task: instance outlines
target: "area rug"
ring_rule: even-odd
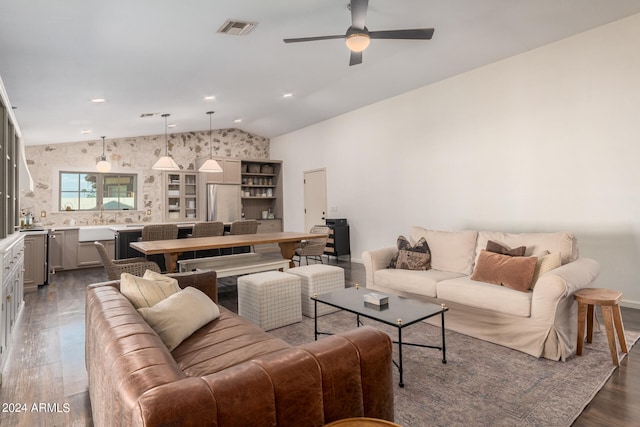
[[[451,331],[446,332],[446,364],[442,364],[441,353],[437,350],[404,346],[404,388],[398,387],[398,373],[394,366],[395,422],[405,427],[442,426],[570,426],[605,383],[614,371],[604,330],[594,333],[593,344],[586,344],[582,356],[573,356],[565,362],[559,362],[535,358],[526,354]],[[313,320],[303,317],[303,322],[269,331],[293,345],[313,341]],[[403,329],[403,341],[440,345],[440,329],[422,322]],[[355,328],[355,316],[343,311],[318,318],[319,330],[337,332]],[[377,322],[364,320],[366,324],[384,330],[393,338],[397,337],[395,330]],[[640,333],[625,331],[629,350],[638,339]],[[394,345],[394,354],[397,359],[397,345]]]

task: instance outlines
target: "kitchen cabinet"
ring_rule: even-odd
[[[23,283],[24,291],[35,291],[39,285],[43,285],[46,280],[46,251],[47,237],[46,232],[41,232],[37,233],[27,233],[24,238],[24,251],[25,255]]]
[[[2,380],[1,374],[11,345],[13,333],[21,311],[23,307],[23,296],[24,250],[24,237],[20,232],[16,235],[3,240],[0,247],[0,384]]]
[[[52,230],[49,241],[49,269],[54,272],[58,270],[69,270],[77,268],[77,254],[78,250],[77,246],[78,240],[78,229]]]
[[[164,172],[165,203],[164,210],[164,220],[170,222],[175,222],[189,220],[194,221],[198,219],[198,209],[199,205],[198,190],[198,172]]]
[[[99,267],[103,266],[102,260],[93,242],[77,242],[77,257],[76,268],[95,267]],[[109,240],[100,240],[99,242],[104,245],[111,259],[115,259],[115,239]]]
[[[211,183],[218,184],[241,184],[241,160],[237,159],[230,159],[213,157],[223,169],[222,172],[202,174],[204,179],[207,184]],[[196,170],[209,158],[200,158],[196,159]]]
[[[263,217],[263,212],[270,213],[273,218],[281,218],[283,210],[283,204],[281,176],[282,162],[277,160],[242,160],[242,172],[241,197],[244,215],[246,219],[268,219]]]

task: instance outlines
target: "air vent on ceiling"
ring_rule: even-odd
[[[231,20],[227,20],[216,32],[225,34],[234,35],[246,35],[258,24],[255,22],[239,21]]]

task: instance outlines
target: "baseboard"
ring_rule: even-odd
[[[623,299],[620,304],[623,307],[631,308],[640,310],[640,303],[639,301],[635,301],[625,300]]]

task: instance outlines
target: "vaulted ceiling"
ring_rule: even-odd
[[[170,113],[171,133],[209,129],[208,111],[214,109],[213,128],[237,128],[271,138],[399,94],[550,43],[640,12],[640,0],[370,0],[366,24],[370,30],[434,27],[435,31],[432,41],[404,41],[372,40],[361,65],[349,66],[349,52],[341,39],[285,45],[283,38],[344,34],[351,23],[347,0],[104,0],[0,0],[0,73],[27,145],[77,141],[164,133],[163,113]],[[227,19],[258,22],[248,36],[216,33]],[[103,98],[106,102],[92,103],[94,98]]]

